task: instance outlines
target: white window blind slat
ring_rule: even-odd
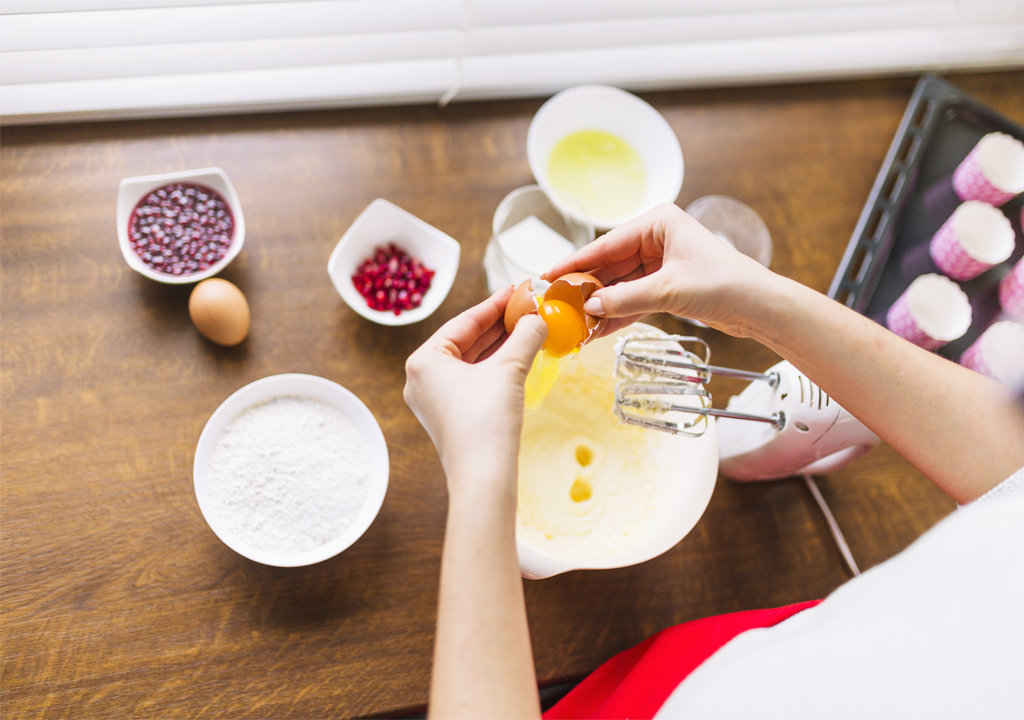
[[[63,49],[4,53],[0,65],[0,83],[5,85],[128,77],[137,77],[296,67],[446,58],[451,59],[460,53],[462,33],[453,29],[422,32],[378,33],[150,45]]]
[[[981,26],[952,29],[938,29],[937,34],[941,45],[940,67],[1007,67],[1024,65],[1024,22],[1019,21],[995,26]]]
[[[740,16],[712,14],[683,18],[650,18],[580,23],[561,23],[508,26],[472,27],[467,55],[493,55],[595,48],[636,47],[734,39],[876,30],[880,28],[895,29],[954,27],[970,24],[992,24],[1024,21],[1024,3],[988,4],[965,21],[950,2],[934,2],[927,4],[894,2],[884,6],[874,6],[862,9],[844,8],[821,9],[816,11],[754,12]]]
[[[863,9],[888,5],[892,0],[630,0],[623,2],[603,0],[475,0],[473,4],[472,23],[474,27],[623,20],[642,18],[695,17],[708,14],[723,15],[743,15],[749,13],[784,12],[796,10],[815,11],[839,8]],[[968,0],[948,5],[969,5],[988,0]],[[930,0],[911,0],[913,4],[928,5]]]
[[[4,51],[19,51],[84,47],[98,47],[244,39],[431,30],[461,28],[464,20],[464,3],[458,0],[316,0],[303,2],[105,11],[77,13],[48,13],[6,16],[0,26],[0,47]]]
[[[3,87],[4,105],[16,107],[21,115],[37,122],[61,119],[71,112],[81,119],[97,119],[204,114],[231,111],[326,107],[339,105],[384,104],[399,102],[432,102],[455,82],[457,62],[450,59],[420,61],[185,75],[139,78],[124,78],[56,83],[15,85]]]
[[[624,3],[620,0],[471,0],[474,26],[491,25],[584,21],[592,20],[703,14],[708,12],[721,13],[739,13],[761,11],[768,3],[764,0],[629,0]],[[6,0],[0,8],[0,15],[11,14],[74,12],[150,8],[191,7],[284,2],[288,0]],[[770,6],[787,9],[874,5],[885,4],[889,0],[771,0]]]
[[[1015,66],[1024,64],[1024,24],[945,30],[919,29],[810,36],[780,37],[601,50],[467,57],[464,61],[460,96],[468,100],[533,94],[542,95],[579,84],[606,83],[637,91],[716,84],[750,83],[760,81],[862,76],[883,72],[906,72],[954,66]]]
[[[0,9],[0,15],[14,14],[80,12],[110,10],[170,7],[265,3],[279,3],[283,0],[5,0]]]

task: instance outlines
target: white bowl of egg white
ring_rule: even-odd
[[[240,555],[263,564],[281,567],[305,566],[331,558],[354,544],[374,521],[386,495],[390,463],[384,435],[369,409],[349,390],[324,378],[301,374],[284,374],[265,378],[243,387],[224,401],[207,422],[197,445],[193,471],[196,496],[204,518],[218,538]]]
[[[594,225],[600,229],[612,228],[662,203],[675,201],[681,189],[684,174],[683,155],[676,135],[664,117],[648,103],[625,91],[607,86],[580,86],[559,92],[542,105],[531,122],[527,140],[528,161],[536,181],[550,193],[553,201],[570,214],[579,215],[579,210],[559,199],[559,190],[566,193],[580,203]]]

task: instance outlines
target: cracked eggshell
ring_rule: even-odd
[[[566,274],[553,282],[544,295],[545,300],[562,300],[570,303],[582,314],[587,325],[588,333],[582,344],[584,345],[600,336],[607,323],[607,319],[591,315],[583,311],[583,305],[591,296],[595,292],[605,286],[597,278],[587,273],[576,272]]]
[[[528,278],[515,289],[506,306],[504,317],[504,324],[506,331],[510,335],[521,317],[528,314],[536,314],[540,307],[532,288],[532,281]]]
[[[560,300],[568,303],[578,310],[583,317],[587,326],[588,333],[582,344],[586,344],[599,336],[607,323],[607,319],[589,315],[583,311],[583,305],[595,291],[603,287],[603,284],[590,274],[577,272],[564,275],[553,282],[544,294],[543,300]],[[516,288],[506,307],[504,318],[505,329],[510,335],[521,317],[528,314],[536,314],[540,308],[533,290],[531,280],[527,279]]]

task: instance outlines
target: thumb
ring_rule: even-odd
[[[584,305],[584,309],[587,313],[601,317],[616,318],[649,314],[669,310],[672,304],[659,271],[650,275],[606,287],[595,292]]]
[[[524,315],[517,323],[512,333],[497,351],[494,356],[499,362],[508,363],[514,366],[519,374],[519,382],[524,381],[527,374],[537,353],[540,349],[547,336],[548,331],[547,324],[537,315]]]

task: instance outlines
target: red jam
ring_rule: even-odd
[[[205,271],[226,255],[234,235],[234,221],[230,208],[222,196],[210,187],[189,183],[173,183],[153,191],[140,201],[130,216],[128,230],[129,243],[135,252],[147,266],[159,273],[180,276]]]
[[[435,271],[428,269],[417,259],[412,257],[393,244],[376,248],[374,255],[363,262],[352,277],[353,284],[372,310],[393,311],[396,316],[406,310],[410,310],[420,306],[424,295],[430,287]]]

